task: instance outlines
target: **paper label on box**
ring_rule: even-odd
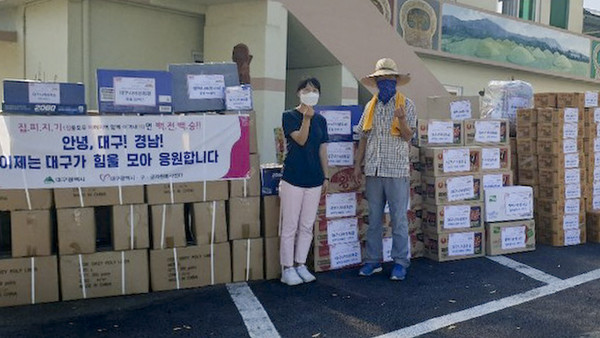
[[[592,209],[600,209],[600,195],[593,195],[592,200]]]
[[[564,157],[565,164],[565,168],[575,168],[579,167],[579,153],[576,152],[576,153],[565,154]]]
[[[460,177],[452,177],[447,179],[447,195],[448,201],[456,201],[474,198],[474,181],[473,176],[462,176]]]
[[[330,166],[352,166],[354,159],[354,146],[353,142],[331,142],[327,144],[328,161]]]
[[[474,255],[474,232],[468,232],[466,233],[453,233],[449,234],[448,243],[448,256],[457,256]]]
[[[565,139],[567,140],[563,140],[563,152],[566,153],[576,153],[578,150],[577,144],[577,140],[573,139]]]
[[[600,181],[596,180],[595,179],[593,183],[593,187],[592,194],[595,195],[600,195]]]
[[[451,120],[461,120],[468,119],[472,118],[472,110],[471,103],[468,99],[463,101],[459,101],[451,102],[450,104]]]
[[[564,213],[567,214],[573,213],[578,214],[580,211],[580,199],[566,199],[565,202]]]
[[[593,179],[594,181],[599,180],[600,180],[600,168],[596,167],[593,170]]]
[[[500,169],[500,149],[498,148],[482,148],[482,169],[486,170],[487,169]]]
[[[428,143],[453,143],[454,139],[454,127],[452,121],[430,121],[428,124]]]
[[[595,108],[594,111],[594,122],[596,123],[600,123],[600,108]]]
[[[225,89],[226,109],[229,110],[250,110],[253,108],[252,97],[252,92],[251,87],[247,86],[235,86],[233,87],[228,87]]]
[[[586,108],[591,107],[597,107],[598,105],[598,92],[594,92],[588,91],[586,92],[585,93],[585,106]]]
[[[36,104],[60,104],[60,83],[45,83],[31,82],[28,86],[29,102]]]
[[[172,98],[171,95],[159,95],[159,103],[170,103],[172,102]]]
[[[526,247],[526,226],[517,226],[515,227],[507,227],[501,229],[501,246],[502,250],[506,250],[517,249]]]
[[[594,141],[594,152],[600,152],[600,138],[595,138]]]
[[[468,205],[459,205],[455,206],[444,206],[444,219],[443,228],[447,229],[470,228],[470,217],[471,207]]]
[[[339,244],[330,246],[330,259],[331,263],[330,265],[332,269],[342,268],[343,267],[362,263],[361,254],[360,242],[354,242],[356,243]]]
[[[600,152],[596,152],[595,154],[594,152],[594,168],[598,168],[600,165]]]
[[[358,218],[347,218],[345,219],[331,220],[327,222],[327,228],[328,244],[332,245],[348,243],[357,242],[358,240]]]
[[[563,216],[563,229],[566,230],[575,229],[579,229],[579,214],[568,214]]]
[[[470,171],[470,152],[468,148],[459,148],[455,149],[443,149],[443,173]]]
[[[494,121],[476,120],[475,123],[475,141],[483,143],[495,143],[500,142],[501,136],[501,131],[500,125],[501,125],[500,121]]]
[[[114,97],[114,105],[133,106],[156,106],[156,86],[154,78],[119,77],[113,77]]]
[[[99,92],[100,96],[99,100],[102,102],[114,102],[114,88],[108,87],[100,87]]]
[[[383,250],[383,262],[390,262],[394,260],[391,256],[392,247],[393,243],[393,238],[383,238],[382,246]]]
[[[224,75],[219,74],[209,75],[203,75],[187,74],[188,98],[191,99],[225,99],[225,84]]]
[[[495,188],[499,188],[503,186],[503,174],[484,174],[483,177],[482,181],[483,185],[483,189]]]
[[[578,123],[579,119],[579,109],[577,108],[564,108],[564,122],[567,123]]]
[[[327,194],[326,199],[326,218],[347,217],[352,217],[356,216],[356,211],[357,201],[355,192],[349,193]]]
[[[579,229],[575,229],[577,230],[566,230],[564,231],[565,239],[565,245],[577,245],[581,243],[581,239],[580,238],[581,234],[581,230]]]
[[[566,123],[564,124],[563,133],[563,138],[566,139],[576,139],[578,136],[578,124],[574,123]]]
[[[511,193],[507,193],[504,199],[505,203],[505,212],[507,216],[512,217],[519,217],[532,214],[533,207],[532,206],[533,200],[531,192],[513,192]]]
[[[581,187],[580,183],[575,183],[577,184],[571,184],[565,185],[565,197],[566,199],[579,198],[581,197]]]
[[[574,169],[566,169],[565,172],[565,184],[577,184],[581,182],[581,173],[580,169],[576,168]]]
[[[596,127],[596,138],[599,137],[600,137],[600,124],[597,124]]]
[[[329,135],[350,135],[352,132],[351,115],[351,111],[346,111],[326,110],[319,113],[326,119],[327,123],[327,129]]]

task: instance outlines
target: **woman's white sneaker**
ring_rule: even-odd
[[[306,283],[308,283],[316,280],[316,277],[310,273],[305,265],[301,265],[296,267],[296,271],[300,278]]]
[[[303,279],[299,276],[295,268],[291,267],[289,268],[284,268],[283,272],[282,273],[281,282],[290,286],[293,286],[298,285],[303,283]]]

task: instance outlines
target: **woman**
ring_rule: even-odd
[[[287,143],[287,154],[284,164],[283,174],[279,193],[281,201],[281,231],[280,258],[283,268],[281,282],[290,285],[296,285],[306,282],[313,282],[316,278],[308,270],[305,265],[307,257],[313,239],[313,227],[322,191],[326,191],[329,179],[326,175],[328,166],[326,143],[328,139],[326,119],[320,115],[315,115],[313,106],[317,104],[321,88],[318,79],[310,78],[300,82],[297,89],[297,94],[301,103],[294,109],[283,113],[282,124]]]

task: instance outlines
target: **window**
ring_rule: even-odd
[[[517,17],[522,18],[520,19],[535,21],[536,19],[536,11],[538,0],[498,0],[498,12],[508,16]]]
[[[550,22],[549,22],[551,26],[567,29],[568,25],[569,7],[569,0],[551,0],[551,5]]]
[[[522,19],[527,20],[531,20],[531,21],[535,20],[535,5],[536,1],[534,0],[522,0],[520,1],[519,10],[519,17]]]

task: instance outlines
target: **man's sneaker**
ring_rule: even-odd
[[[301,265],[296,267],[296,271],[300,278],[306,283],[308,283],[316,280],[316,277],[310,273],[305,265]]]
[[[298,285],[303,283],[303,281],[296,271],[296,269],[292,267],[288,268],[284,268],[283,272],[282,273],[281,282],[290,286],[293,286]]]
[[[396,281],[400,281],[405,279],[407,271],[405,267],[400,264],[394,264],[394,266],[390,276],[390,279]]]
[[[360,268],[359,275],[362,276],[370,276],[375,273],[378,273],[382,271],[382,267],[381,264],[377,263],[365,263],[361,269]]]

